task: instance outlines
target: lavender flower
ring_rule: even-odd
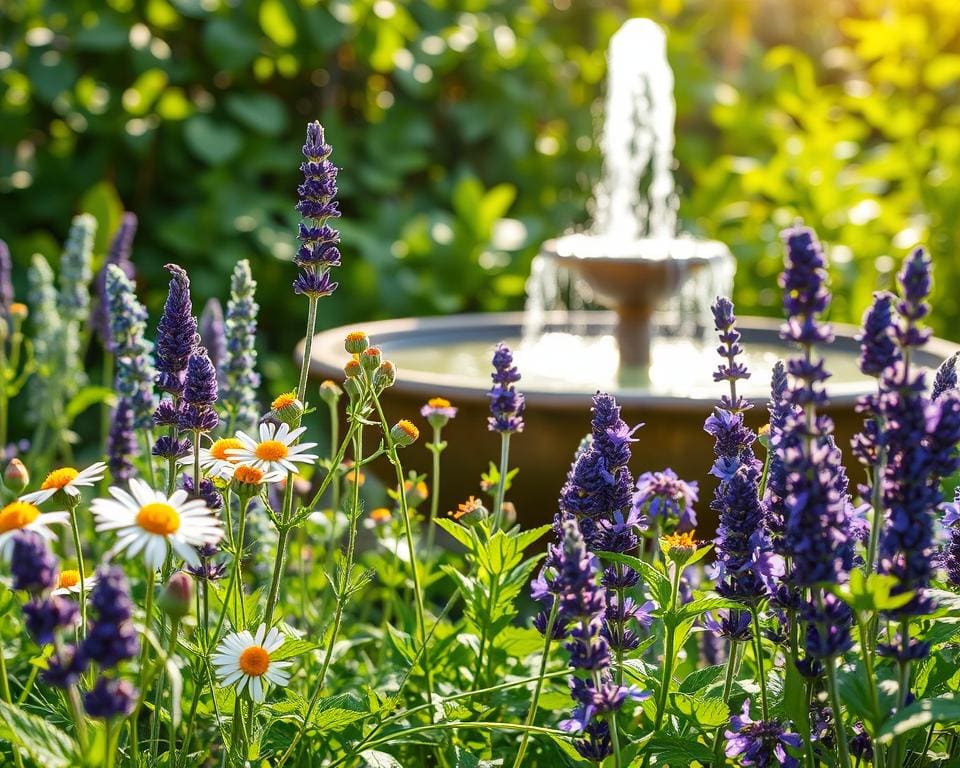
[[[698,483],[683,481],[672,469],[668,468],[660,472],[646,472],[638,478],[632,500],[632,508],[639,515],[662,519],[661,529],[672,529],[675,523],[677,531],[692,531],[697,525],[696,513],[693,506],[698,501]]]
[[[69,322],[79,324],[87,318],[89,312],[90,298],[89,288],[93,277],[92,270],[92,258],[93,240],[97,227],[97,220],[91,214],[81,214],[73,218],[61,258],[59,279],[60,289],[60,309],[63,315]]]
[[[733,304],[728,298],[718,297],[711,309],[714,320],[715,328],[719,335],[720,344],[717,351],[723,361],[714,373],[714,382],[727,381],[731,387],[731,396],[723,395],[721,407],[734,413],[749,409],[750,403],[734,393],[736,381],[750,378],[750,373],[744,364],[736,359],[744,352],[740,343],[741,335],[736,328],[736,321]]]
[[[135,687],[128,681],[124,680],[101,677],[90,691],[83,696],[84,708],[89,716],[108,720],[119,717],[123,719],[132,713],[138,697],[138,693]]]
[[[888,292],[876,292],[871,306],[864,315],[862,332],[856,337],[860,344],[859,368],[863,374],[878,378],[902,358],[894,336],[893,309],[894,296]]]
[[[307,125],[306,141],[302,150],[306,160],[299,166],[305,179],[298,187],[298,202],[296,208],[304,219],[300,225],[298,237],[302,241],[294,260],[301,270],[294,284],[294,292],[317,298],[332,294],[338,285],[330,280],[330,269],[340,266],[339,232],[326,223],[328,219],[340,217],[340,213],[335,199],[337,192],[336,180],[338,169],[329,159],[332,149],[325,141],[324,130],[318,121]]]
[[[113,482],[123,485],[134,475],[134,468],[130,457],[138,455],[138,447],[134,431],[134,414],[129,400],[125,397],[121,397],[113,414],[107,441],[108,464]]]
[[[75,645],[70,644],[65,646],[50,658],[47,670],[41,674],[41,679],[49,686],[66,689],[76,684],[88,667],[89,661],[84,654],[82,648]],[[72,602],[59,598],[62,603],[69,603],[76,612],[76,606]]]
[[[212,407],[218,396],[218,388],[216,371],[204,347],[198,347],[188,358],[178,425],[180,429],[198,432],[209,432],[216,428],[220,419]]]
[[[223,498],[219,491],[211,480],[207,478],[202,478],[199,484],[199,492],[195,491],[193,478],[189,475],[185,474],[181,476],[181,486],[187,492],[190,497],[203,500],[209,510],[220,510],[223,506]]]
[[[14,292],[12,282],[12,261],[10,252],[6,242],[0,239],[0,318],[5,319],[9,319],[9,309],[14,300]]]
[[[153,361],[153,345],[144,338],[147,320],[147,311],[136,297],[134,285],[118,265],[108,265],[105,277],[105,296],[109,327],[109,349],[116,357],[115,387],[120,397],[128,399],[133,415],[133,428],[138,429],[149,429],[152,425],[152,414],[156,406],[154,390],[155,371]]]
[[[180,266],[169,264],[165,267],[171,274],[169,292],[157,331],[156,351],[157,385],[160,389],[177,397],[183,393],[183,383],[188,359],[199,342],[196,319],[192,314],[189,276]]]
[[[54,588],[57,584],[58,561],[40,535],[31,531],[22,531],[14,537],[10,565],[13,588],[34,593],[41,593]]]
[[[920,322],[929,314],[930,306],[927,300],[931,290],[932,282],[931,261],[923,248],[918,248],[906,259],[898,278],[901,288],[901,298],[897,309],[906,322],[897,327],[896,334],[901,347],[905,349],[922,347],[931,336],[931,330],[921,327]]]
[[[790,417],[796,415],[796,410],[788,400],[788,381],[785,364],[778,360],[773,369],[771,381],[771,395],[768,407],[770,417],[769,424],[768,470],[764,501],[766,520],[765,525],[771,536],[771,541],[774,551],[782,553],[782,539],[785,529],[786,507],[786,472],[780,450],[783,440],[783,432]]]
[[[789,731],[788,727],[779,720],[755,721],[750,718],[750,702],[748,698],[744,703],[741,713],[731,717],[730,729],[725,731],[726,743],[725,754],[727,758],[740,758],[740,764],[744,766],[756,766],[760,768],[771,768],[776,765],[785,768],[799,768],[801,762],[787,753],[787,748],[798,749],[803,745],[800,736]]]
[[[58,631],[73,628],[79,621],[80,615],[78,605],[71,600],[55,595],[43,598],[37,597],[33,598],[23,606],[26,628],[38,645],[45,645],[52,644]]]
[[[954,503],[948,506],[942,522],[947,531],[947,543],[941,550],[938,560],[939,565],[945,569],[948,580],[953,587],[960,588],[960,524],[960,488],[955,491]]]
[[[226,357],[227,340],[222,306],[217,298],[210,298],[205,304],[199,320],[200,344],[206,348],[211,361],[216,369],[220,371]]]
[[[955,353],[942,363],[937,370],[931,392],[931,400],[935,402],[939,400],[944,393],[958,388],[958,382],[957,365],[960,358],[960,353]]]
[[[258,305],[254,298],[257,283],[253,280],[248,260],[241,260],[235,266],[231,280],[231,296],[228,302],[225,324],[227,344],[223,365],[219,370],[219,380],[221,385],[220,398],[233,428],[249,431],[256,427],[260,412],[255,393],[260,384],[260,376],[256,371],[257,353],[255,347]]]
[[[132,246],[138,224],[137,216],[130,212],[124,212],[120,225],[114,236],[104,263],[94,280],[94,290],[97,300],[91,318],[91,324],[105,349],[111,350],[111,320],[106,286],[109,269],[113,265],[121,270],[125,277],[132,281],[135,273],[131,257]]]
[[[488,419],[488,429],[505,434],[522,432],[524,424],[522,416],[525,406],[524,396],[514,387],[521,377],[519,371],[513,364],[513,354],[506,344],[500,342],[495,349],[492,361],[494,369],[492,376],[493,385],[489,393],[491,415]]]
[[[167,435],[159,437],[153,447],[152,454],[157,457],[170,459],[173,458],[181,458],[189,454],[191,450],[191,445],[189,440],[185,439],[177,439]]]
[[[139,652],[139,642],[136,629],[133,623],[133,604],[130,597],[128,584],[123,570],[116,566],[102,566],[97,573],[97,581],[90,593],[90,601],[95,615],[83,645],[84,655],[91,660],[98,662],[103,669],[111,668],[123,661],[134,658]]]

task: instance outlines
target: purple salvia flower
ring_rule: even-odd
[[[808,622],[805,640],[805,651],[809,658],[820,660],[825,659],[841,654],[852,647],[851,633],[853,617],[849,607],[833,594],[825,593],[822,599],[822,604],[808,603],[800,613],[800,618]]]
[[[189,454],[191,450],[191,444],[189,440],[185,439],[176,439],[168,435],[163,435],[158,438],[152,449],[152,454],[157,457],[164,458],[181,458]]]
[[[942,520],[942,524],[946,528],[947,542],[941,550],[938,560],[940,566],[945,570],[949,583],[955,588],[960,589],[960,523],[960,487],[955,492],[953,504],[945,505],[946,513]]]
[[[147,310],[137,299],[133,283],[118,265],[112,264],[107,266],[105,273],[105,297],[109,326],[108,350],[116,356],[116,368],[114,386],[119,396],[128,399],[132,409],[135,429],[149,429],[153,422],[152,418],[156,403],[154,391],[154,381],[156,374],[153,363],[153,346],[144,336],[147,320]]]
[[[122,569],[116,566],[102,566],[97,573],[97,581],[90,593],[91,606],[95,613],[83,645],[83,652],[86,657],[99,663],[104,670],[138,655],[140,646],[137,631],[133,623],[133,606],[126,577]]]
[[[219,300],[211,297],[206,303],[200,317],[199,324],[200,343],[206,348],[211,361],[218,372],[221,370],[226,357],[227,343],[223,310]]]
[[[779,449],[782,442],[782,436],[789,417],[795,413],[795,409],[788,400],[788,381],[785,364],[778,360],[773,369],[771,381],[771,396],[768,404],[769,420],[768,450],[769,464],[764,500],[766,515],[766,526],[770,534],[774,550],[778,552],[782,551],[782,539],[785,528],[786,473]]]
[[[931,261],[923,248],[918,248],[906,259],[898,278],[901,288],[901,299],[897,308],[904,321],[897,330],[898,341],[903,348],[919,347],[924,345],[931,335],[931,331],[918,325],[929,313],[931,307],[927,301],[931,290],[932,282]]]
[[[306,141],[302,149],[305,159],[300,168],[305,180],[298,186],[298,202],[296,208],[304,219],[299,228],[298,237],[301,243],[294,260],[301,270],[294,284],[295,292],[316,298],[332,294],[338,286],[330,279],[330,269],[340,266],[339,232],[327,224],[328,219],[340,217],[340,213],[335,198],[337,194],[336,180],[338,169],[329,159],[333,149],[325,142],[324,131],[320,123],[315,121],[307,125]]]
[[[864,375],[878,378],[902,358],[894,336],[893,304],[895,297],[890,292],[876,292],[871,306],[864,315],[862,332],[856,337],[860,344],[859,368]]]
[[[216,370],[205,348],[199,346],[190,356],[188,360],[182,397],[183,402],[195,405],[212,405],[218,399],[218,387]]]
[[[957,364],[960,359],[960,353],[954,353],[938,367],[935,377],[931,392],[931,400],[935,402],[939,400],[944,393],[958,388]]]
[[[127,717],[133,712],[139,695],[133,684],[126,680],[101,677],[90,691],[83,696],[84,707],[88,715],[92,717],[108,720]]]
[[[506,434],[521,432],[524,426],[522,415],[525,407],[524,395],[517,390],[515,385],[521,378],[519,371],[513,364],[513,354],[506,344],[500,343],[495,349],[492,361],[494,371],[491,375],[493,385],[488,394],[491,415],[488,419],[488,429]]]
[[[787,748],[800,749],[802,745],[801,737],[789,731],[789,726],[778,720],[755,721],[750,718],[750,702],[748,698],[744,703],[741,713],[731,717],[730,729],[724,732],[726,740],[725,754],[727,758],[739,758],[740,765],[761,768],[799,768],[800,762],[788,753]]]
[[[660,525],[662,530],[672,530],[674,525],[679,532],[692,531],[698,523],[694,506],[698,499],[698,483],[683,481],[672,469],[668,468],[660,472],[646,472],[637,479],[635,492],[632,498],[632,506],[637,515],[662,520]]]
[[[737,380],[750,379],[750,373],[744,364],[737,359],[744,351],[740,343],[741,335],[737,329],[733,303],[728,298],[718,297],[711,309],[714,319],[715,329],[718,333],[720,342],[717,352],[723,360],[714,373],[714,382],[728,381],[731,387],[731,396],[723,396],[721,407],[731,412],[739,412],[750,408],[751,404],[742,397],[735,395]]]
[[[23,607],[26,628],[37,644],[42,646],[52,644],[57,632],[61,630],[71,629],[79,623],[80,614],[78,605],[69,599],[56,595],[45,597],[36,597],[27,602]]]
[[[162,316],[158,325],[155,355],[157,372],[156,384],[160,389],[177,397],[183,392],[183,385],[188,359],[198,344],[197,321],[192,312],[189,277],[182,268],[174,264],[169,264],[165,267],[171,274],[170,288]]]
[[[117,485],[124,485],[134,474],[134,467],[130,458],[139,454],[138,444],[134,432],[134,414],[130,402],[127,398],[121,397],[113,414],[107,441],[107,448],[108,464],[112,478]]]
[[[91,316],[91,323],[105,349],[112,351],[111,342],[111,316],[107,291],[107,277],[110,265],[115,266],[121,270],[128,280],[134,280],[135,269],[131,259],[132,246],[138,225],[137,216],[131,212],[124,212],[120,225],[113,238],[103,265],[94,280],[94,292],[97,300]]]
[[[231,279],[231,294],[227,306],[225,329],[227,341],[226,352],[219,379],[221,385],[220,400],[233,427],[245,431],[255,430],[261,410],[257,400],[257,390],[260,384],[260,376],[256,370],[257,356],[255,344],[259,306],[255,300],[256,282],[253,278],[248,260],[241,260],[235,265]]]
[[[187,492],[190,497],[203,500],[209,510],[220,510],[223,506],[223,497],[210,478],[202,478],[199,484],[199,492],[195,492],[193,478],[187,474],[181,475],[181,486]]]
[[[41,674],[41,678],[46,684],[57,688],[66,689],[78,683],[82,674],[86,671],[89,661],[81,648],[70,643],[62,648],[49,659],[47,670]],[[75,604],[62,598],[51,598],[50,603],[57,599],[59,607],[65,604],[73,607],[74,611],[78,610]]]
[[[9,317],[9,309],[14,300],[14,294],[12,282],[12,261],[10,252],[6,242],[0,239],[0,318],[5,319]]]
[[[13,589],[27,591],[33,593],[41,593],[56,587],[58,582],[57,576],[59,568],[57,559],[52,553],[43,537],[32,531],[21,531],[14,537],[10,563]]]

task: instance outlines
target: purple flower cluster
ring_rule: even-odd
[[[132,247],[138,224],[137,216],[130,212],[124,212],[120,225],[112,240],[105,260],[94,281],[94,291],[97,301],[92,312],[91,323],[105,349],[112,351],[111,316],[107,291],[107,277],[111,264],[121,270],[128,280],[134,280],[135,270],[131,258]]]
[[[207,350],[211,361],[217,371],[221,370],[226,357],[227,347],[226,331],[222,305],[218,299],[211,297],[205,304],[199,320],[200,344]]]
[[[660,529],[665,530],[676,528],[680,532],[691,531],[697,526],[697,519],[694,505],[698,499],[698,483],[683,481],[672,469],[668,468],[660,472],[646,472],[637,479],[635,491],[632,498],[632,506],[636,515],[660,520]]]
[[[177,398],[183,393],[184,383],[188,360],[199,342],[197,321],[192,312],[192,302],[190,294],[190,280],[185,270],[174,264],[169,264],[164,267],[172,274],[169,291],[157,330],[156,352],[157,386]]]
[[[725,732],[726,742],[725,755],[729,758],[740,757],[740,765],[761,768],[772,768],[777,765],[783,768],[799,768],[800,762],[788,753],[787,748],[800,749],[803,743],[799,735],[790,732],[787,725],[776,719],[767,721],[754,721],[750,716],[750,699],[744,702],[741,713],[731,717],[730,729]]]
[[[305,160],[300,167],[304,180],[298,187],[298,197],[297,210],[305,220],[300,223],[298,236],[301,243],[294,260],[301,270],[293,285],[296,293],[318,298],[332,294],[338,285],[330,279],[330,269],[340,266],[339,232],[326,223],[328,219],[340,217],[340,213],[335,199],[337,192],[336,180],[338,169],[329,159],[332,152],[331,146],[325,143],[324,128],[316,121],[307,125],[306,141],[302,149]]]
[[[768,404],[769,422],[768,447],[768,465],[767,482],[763,501],[766,515],[766,527],[770,534],[774,551],[782,554],[782,541],[785,529],[786,507],[786,472],[780,450],[783,440],[783,431],[790,417],[796,415],[796,410],[787,397],[788,389],[788,381],[785,364],[778,360],[773,369],[771,381],[771,396]]]
[[[216,370],[205,348],[201,346],[195,349],[188,358],[180,413],[178,417],[178,426],[181,430],[197,432],[209,432],[216,428],[219,423],[219,418],[212,406],[218,397],[218,387]]]
[[[208,478],[201,478],[199,485],[199,490],[195,491],[194,480],[188,473],[181,476],[181,485],[191,498],[195,498],[203,500],[209,510],[220,510],[223,506],[223,497],[212,480]]]
[[[960,588],[960,487],[955,491],[954,504],[945,505],[946,511],[943,517],[942,522],[947,534],[947,542],[941,549],[938,560],[939,565],[945,570],[949,583],[956,588]]]
[[[860,344],[859,369],[866,375],[877,378],[903,358],[893,334],[894,323],[893,314],[893,304],[895,297],[890,292],[876,292],[874,296],[873,302],[864,315],[862,330],[857,339]]]
[[[506,344],[500,342],[495,348],[492,360],[494,371],[491,375],[493,384],[488,394],[490,401],[490,417],[488,417],[488,428],[492,431],[508,434],[521,432],[524,427],[523,414],[525,406],[524,396],[514,386],[522,377],[513,362],[512,352]]]
[[[97,573],[97,581],[90,594],[90,600],[94,613],[94,618],[89,627],[87,636],[83,644],[83,653],[87,659],[98,663],[103,670],[117,666],[120,662],[134,658],[139,652],[139,642],[133,620],[133,606],[126,577],[122,569],[116,566],[102,566]]]
[[[260,376],[256,369],[257,355],[255,344],[259,306],[255,300],[257,282],[253,279],[248,260],[241,260],[235,265],[231,279],[231,294],[228,302],[225,322],[226,350],[223,364],[219,367],[220,399],[234,428],[249,431],[255,429],[260,415],[260,409],[257,399],[257,389],[260,384]]]
[[[943,502],[940,481],[960,468],[956,446],[960,438],[960,398],[955,390],[944,389],[935,402],[927,397],[923,373],[913,373],[908,363],[911,351],[922,346],[929,337],[929,331],[918,324],[930,312],[926,299],[931,286],[930,261],[922,250],[916,250],[906,261],[899,275],[902,297],[897,307],[901,319],[894,331],[904,356],[902,362],[886,371],[876,410],[884,424],[882,442],[887,458],[882,477],[882,503],[887,517],[880,541],[879,571],[898,577],[899,589],[917,592],[916,597],[896,613],[902,616],[924,614],[932,606],[924,593],[932,577],[935,564],[933,538],[935,512]]]
[[[121,397],[113,414],[107,440],[107,449],[108,463],[112,480],[118,484],[124,484],[133,476],[135,468],[130,458],[138,454],[138,446],[134,432],[134,413],[129,398]]]
[[[31,531],[21,531],[14,538],[10,565],[13,589],[38,594],[54,588],[58,581],[57,577],[59,566],[57,559],[39,534]]]
[[[731,396],[723,395],[720,407],[731,412],[739,412],[751,408],[750,403],[736,393],[736,381],[750,378],[750,373],[744,364],[737,359],[744,350],[740,343],[741,335],[737,329],[733,303],[727,298],[719,297],[711,308],[714,320],[715,329],[718,333],[720,342],[717,351],[723,361],[714,373],[714,382],[728,381],[731,387]]]
[[[0,239],[0,319],[8,320],[10,307],[14,300],[14,294],[12,280],[12,261],[10,252],[6,242]]]
[[[936,373],[931,391],[931,400],[937,401],[947,392],[958,389],[958,382],[957,365],[960,358],[960,353],[955,353],[940,365]]]

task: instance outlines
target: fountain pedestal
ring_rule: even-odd
[[[650,239],[622,242],[611,237],[574,234],[547,241],[542,247],[541,254],[576,274],[589,285],[596,302],[617,313],[616,337],[619,345],[621,383],[628,385],[643,385],[651,362],[652,320],[654,312],[679,293],[686,282],[699,271],[714,263],[732,258],[726,246],[716,241],[701,241],[688,238]]]

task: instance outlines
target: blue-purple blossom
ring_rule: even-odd
[[[866,731],[862,722],[855,722],[851,729],[853,733],[850,739],[849,746],[850,755],[859,762],[871,762],[874,756],[872,741],[869,735]]]
[[[257,399],[257,390],[260,384],[260,376],[256,370],[257,356],[255,344],[259,306],[255,300],[256,282],[253,278],[248,260],[241,260],[235,265],[231,279],[231,294],[227,306],[225,325],[227,343],[224,361],[218,372],[220,387],[220,401],[233,428],[249,432],[255,428],[261,412]]]
[[[88,715],[92,717],[108,720],[119,717],[124,718],[130,715],[134,710],[138,696],[137,690],[129,681],[104,677],[100,677],[92,689],[83,696],[84,707]]]
[[[158,325],[155,353],[157,374],[156,383],[160,389],[177,397],[182,393],[187,361],[199,342],[198,327],[197,321],[192,312],[192,302],[190,294],[190,280],[185,270],[174,264],[164,266],[171,274],[170,286],[163,313]]]
[[[118,265],[107,265],[105,277],[105,300],[109,326],[108,349],[114,354],[116,367],[114,386],[119,396],[128,399],[133,413],[133,425],[135,429],[149,429],[152,425],[151,415],[156,406],[154,390],[155,371],[153,361],[153,346],[145,337],[147,314],[145,307],[138,301],[132,281]]]
[[[851,631],[854,617],[848,605],[831,593],[825,593],[821,601],[808,603],[800,613],[800,618],[807,622],[807,627],[804,646],[808,656],[814,659],[825,659],[839,655],[852,647]]]
[[[97,300],[91,315],[91,323],[101,343],[105,349],[112,351],[111,332],[111,315],[106,287],[109,268],[113,266],[118,267],[128,280],[133,281],[135,270],[131,258],[132,246],[138,224],[137,216],[130,212],[124,212],[121,222],[112,240],[105,260],[94,281],[94,292]]]
[[[14,293],[12,281],[12,261],[10,252],[6,242],[0,239],[0,318],[8,320],[10,307],[14,300]]]
[[[800,749],[802,745],[801,736],[789,731],[789,727],[779,720],[755,721],[750,717],[750,700],[746,699],[740,714],[731,716],[730,729],[725,731],[726,745],[724,754],[729,758],[739,758],[739,764],[743,766],[755,766],[759,768],[799,768],[800,762],[789,754],[788,749]]]
[[[90,305],[90,286],[93,278],[92,267],[92,257],[93,241],[97,227],[97,221],[92,215],[84,213],[73,217],[60,261],[59,284],[59,308],[64,317],[69,323],[78,325],[87,319]]]
[[[521,432],[524,426],[522,415],[525,407],[524,395],[516,389],[515,385],[521,378],[519,371],[514,365],[512,352],[506,344],[500,342],[495,349],[492,361],[494,371],[491,375],[493,384],[488,394],[490,401],[490,417],[488,417],[488,429],[506,434]]]
[[[894,335],[893,303],[895,298],[890,292],[876,292],[872,303],[864,315],[862,331],[856,337],[860,344],[859,368],[864,375],[878,378],[887,370],[897,363],[902,357]]]
[[[948,507],[942,521],[947,533],[947,541],[940,553],[939,560],[939,565],[944,568],[949,582],[955,588],[960,588],[960,523],[960,488],[955,492],[954,503]]]
[[[725,297],[718,297],[711,308],[714,320],[715,330],[718,332],[720,343],[716,351],[723,360],[714,373],[713,377],[715,382],[728,381],[731,388],[731,395],[723,395],[721,407],[732,412],[739,412],[750,408],[750,402],[736,394],[736,381],[750,379],[750,373],[744,364],[737,359],[744,351],[740,343],[741,335],[737,329],[733,303]]]
[[[191,450],[191,442],[187,439],[176,439],[168,435],[164,435],[158,438],[152,449],[152,454],[157,457],[169,459],[174,458],[181,458],[189,454]]]
[[[57,595],[43,597],[36,597],[27,602],[22,608],[25,615],[25,624],[28,632],[39,646],[53,644],[56,633],[62,630],[71,629],[76,626],[80,618],[79,608],[73,601]]]
[[[897,328],[897,337],[901,347],[905,349],[922,347],[932,335],[930,329],[921,326],[920,322],[930,313],[930,306],[927,300],[931,291],[932,281],[931,260],[923,248],[917,248],[905,261],[901,271],[898,275],[898,281],[901,287],[901,299],[897,307],[899,313],[904,320]]]
[[[296,208],[304,220],[300,225],[298,235],[300,245],[293,261],[302,269],[294,284],[294,292],[317,298],[331,294],[337,289],[337,283],[331,282],[330,269],[340,266],[339,232],[327,224],[328,219],[337,218],[340,214],[336,200],[338,168],[329,159],[333,149],[325,141],[324,130],[316,120],[307,126],[306,141],[302,150],[305,160],[300,167],[304,180],[298,187],[298,202]]]
[[[194,490],[194,479],[188,474],[181,475],[181,486],[187,492],[190,497],[197,498],[203,500],[209,510],[220,510],[223,506],[223,498],[213,481],[208,478],[201,478],[199,485],[199,493]]]
[[[782,553],[782,540],[785,529],[786,507],[786,472],[780,450],[783,440],[783,432],[790,416],[796,414],[796,410],[788,398],[788,380],[785,364],[778,360],[773,369],[771,380],[771,396],[768,404],[769,420],[768,447],[768,470],[764,501],[766,516],[766,527],[770,534],[774,551]]]
[[[134,467],[130,458],[138,454],[138,446],[134,430],[134,415],[129,399],[125,397],[121,397],[113,413],[107,440],[107,450],[108,464],[113,481],[120,485],[124,484],[134,475]]]
[[[215,369],[219,372],[225,360],[227,344],[225,324],[222,305],[218,299],[212,297],[206,302],[200,316],[198,329],[200,336],[200,343],[206,350]]]
[[[41,679],[49,686],[66,689],[76,684],[89,665],[89,660],[85,655],[81,647],[71,644],[66,644],[48,660],[48,668],[41,675]],[[74,603],[60,598],[63,603],[68,603],[72,606],[74,611],[78,610]]]
[[[21,531],[14,536],[10,564],[13,588],[39,594],[57,586],[58,562],[43,537],[32,531]]]
[[[645,515],[650,519],[659,521],[662,530],[673,530],[674,524],[679,532],[692,531],[698,523],[694,506],[698,499],[698,483],[694,481],[683,481],[672,469],[668,468],[660,472],[646,472],[637,479],[635,492],[632,498],[632,506],[638,515]]]
[[[936,372],[931,392],[931,400],[935,402],[939,400],[945,392],[958,389],[958,382],[957,365],[960,358],[960,353],[954,353],[939,366]]]
[[[185,431],[210,432],[219,424],[219,418],[211,405],[218,399],[218,387],[216,370],[204,347],[197,347],[188,359],[180,410],[178,417],[178,427]]]
[[[126,577],[122,569],[116,566],[104,566],[97,570],[97,581],[89,594],[94,616],[83,644],[83,652],[90,660],[98,662],[103,669],[107,669],[138,655],[140,646],[137,631],[133,623],[133,606]]]

